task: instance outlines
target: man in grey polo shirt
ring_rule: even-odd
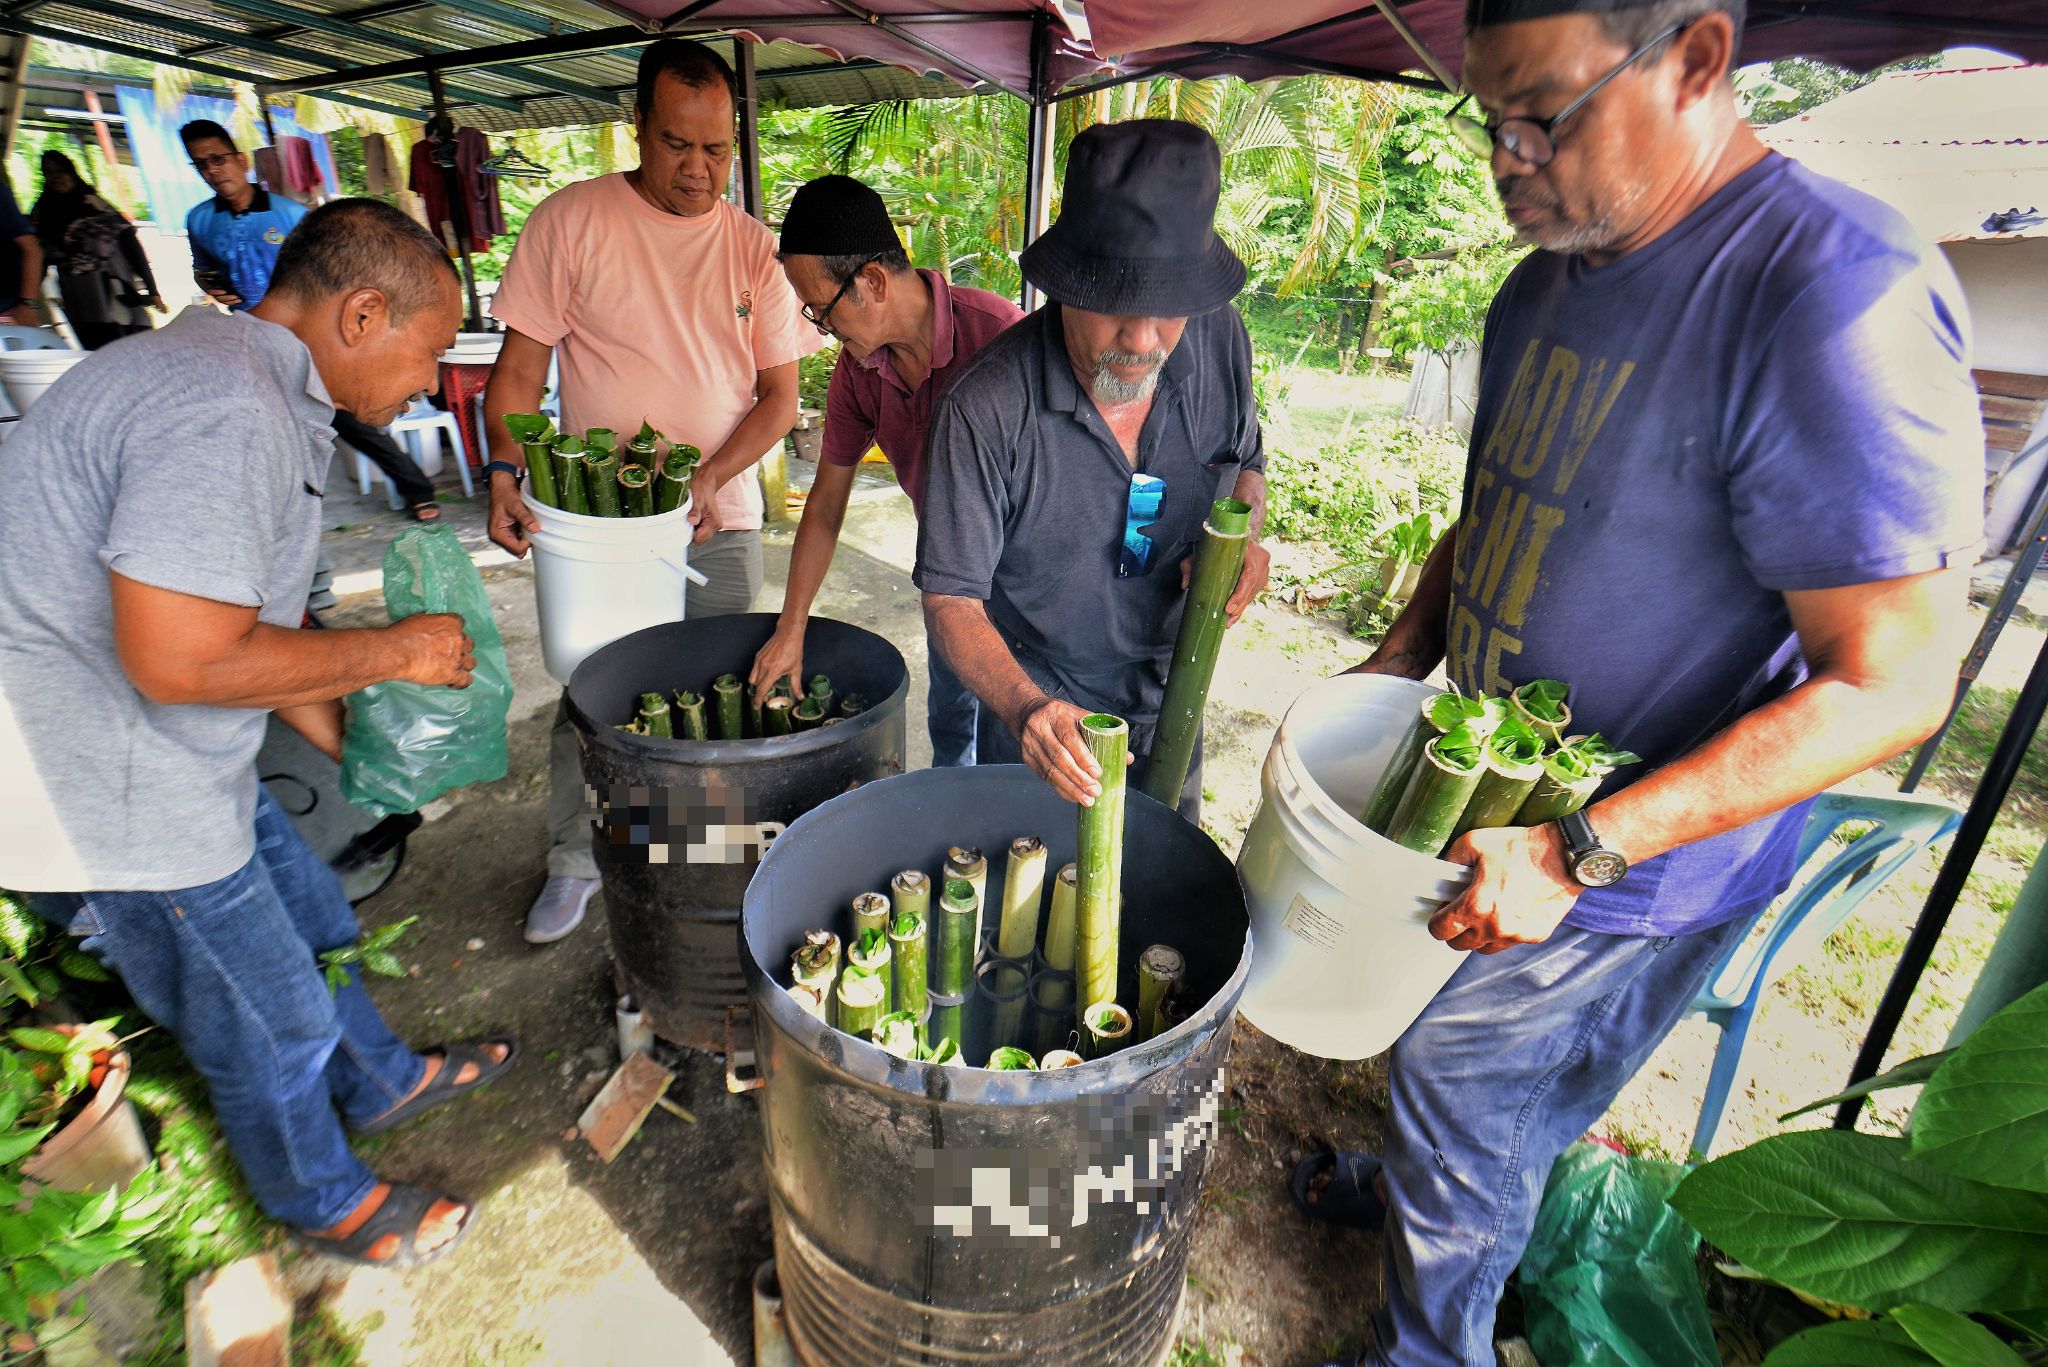
[[[375,1265],[406,1266],[444,1252],[473,1222],[474,1204],[376,1180],[349,1149],[347,1132],[377,1132],[489,1081],[512,1062],[510,1040],[415,1054],[386,1028],[355,975],[330,992],[317,955],[353,942],[359,931],[339,883],[260,786],[253,765],[271,711],[331,756],[340,756],[344,695],[390,679],[464,687],[475,663],[460,617],[422,614],[380,630],[302,631],[338,404],[382,424],[433,383],[460,316],[455,275],[439,243],[397,210],[368,200],[339,200],[312,212],[284,245],[266,298],[245,314],[192,308],[161,330],[116,342],[68,372],[0,449],[0,794],[0,880],[118,973],[143,1010],[174,1035],[206,1080],[224,1134],[258,1203],[326,1253]]]
[[[1230,301],[1243,285],[1244,267],[1212,230],[1220,183],[1220,152],[1208,134],[1188,123],[1150,120],[1091,127],[1070,148],[1061,219],[1020,257],[1024,276],[1055,301],[988,344],[964,370],[934,412],[916,571],[930,631],[954,669],[982,703],[977,741],[978,763],[1026,762],[1069,801],[1092,801],[1100,776],[1077,731],[1079,718],[1099,710],[1125,718],[1140,766],[1149,759],[1193,553],[1213,500],[1229,495],[1251,504],[1253,541],[1227,611],[1233,623],[1265,583],[1270,556],[1256,541],[1265,511],[1264,452],[1251,385],[1251,342]],[[1179,804],[1190,820],[1199,819],[1199,749]]]

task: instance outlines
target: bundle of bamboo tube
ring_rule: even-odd
[[[635,714],[615,728],[633,734],[667,739],[728,741],[777,738],[809,731],[860,715],[868,706],[861,694],[838,694],[828,676],[818,673],[809,680],[802,698],[784,679],[757,703],[750,703],[744,683],[733,673],[718,677],[704,694],[682,690],[666,697],[658,691],[639,694]]]
[[[691,444],[670,444],[646,421],[621,452],[615,429],[591,428],[579,437],[558,432],[549,418],[540,414],[508,414],[503,421],[523,452],[527,469],[526,492],[531,499],[552,508],[587,516],[636,517],[671,512],[682,505],[703,452]]]

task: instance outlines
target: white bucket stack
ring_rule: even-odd
[[[0,382],[15,410],[25,416],[36,401],[70,368],[84,359],[89,353],[73,349],[37,348],[0,352]]]
[[[1276,735],[1262,773],[1263,801],[1242,848],[1237,867],[1251,906],[1255,951],[1240,1012],[1260,1030],[1299,1050],[1335,1060],[1369,1058],[1389,1048],[1455,971],[1465,956],[1429,935],[1428,920],[1470,880],[1468,869],[1401,846],[1367,828],[1357,818],[1423,702],[1437,690],[1414,680],[1358,673],[1324,681],[1305,692],[1290,709]]]
[[[576,666],[589,654],[619,638],[649,626],[682,621],[687,582],[706,583],[704,576],[687,564],[692,531],[687,500],[677,509],[650,517],[618,518],[576,514],[529,501],[527,505],[541,525],[532,536],[536,601],[545,667],[554,679],[566,686]]]

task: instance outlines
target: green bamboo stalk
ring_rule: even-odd
[[[1415,718],[1405,733],[1360,817],[1362,823],[1375,832],[1384,833],[1385,825],[1404,792],[1425,746],[1463,717],[1439,716],[1439,712],[1447,714],[1466,701],[1456,694],[1438,693],[1420,701]],[[1445,698],[1453,701],[1440,708]]]
[[[1099,1001],[1084,1008],[1081,1013],[1080,1036],[1084,1058],[1098,1059],[1114,1052],[1130,1042],[1133,1026],[1130,1014],[1113,1001]]]
[[[1022,1028],[1030,984],[1028,967],[1022,963],[997,957],[989,959],[981,965],[976,975],[976,994],[986,999],[991,1007],[990,1038],[995,1045],[1015,1044],[1022,1036]]]
[[[909,1011],[898,1010],[883,1016],[876,1024],[871,1032],[871,1041],[886,1052],[901,1058],[912,1060],[919,1058],[922,1048],[921,1031],[917,1014]]]
[[[821,700],[814,696],[810,696],[797,703],[792,712],[795,731],[800,732],[818,729],[825,721],[825,712]]]
[[[793,735],[793,722],[794,704],[788,697],[779,695],[768,698],[763,705],[763,734],[770,738]]]
[[[1030,955],[1037,942],[1047,855],[1043,841],[1035,836],[1022,836],[1011,841],[1006,865],[999,924],[997,952],[1005,957],[1022,960]]]
[[[1484,738],[1476,735],[1471,723],[1462,723],[1444,736],[1431,742],[1388,826],[1387,837],[1411,849],[1434,856],[1439,855],[1450,838],[1481,778]]]
[[[1141,1041],[1163,1033],[1161,1010],[1167,997],[1178,988],[1185,974],[1185,958],[1178,949],[1165,945],[1152,945],[1139,958],[1139,999],[1134,1026]]]
[[[594,515],[614,518],[622,516],[619,486],[617,480],[620,464],[616,451],[595,449],[585,462],[585,475],[590,508]]]
[[[988,1071],[1036,1071],[1037,1063],[1027,1051],[1013,1046],[1002,1046],[992,1050],[985,1067]]]
[[[646,467],[639,464],[624,464],[619,467],[616,477],[623,514],[630,517],[652,516],[654,509],[651,477]]]
[[[928,948],[925,919],[917,914],[905,912],[895,915],[889,923],[888,936],[892,953],[892,1000],[907,1011],[914,1004],[926,1003],[929,988],[928,965]]]
[[[866,1038],[882,1015],[886,1014],[887,981],[869,969],[850,964],[839,976],[834,992],[833,1024],[842,1031],[860,1038]]]
[[[1146,770],[1144,792],[1170,807],[1178,805],[1191,763],[1220,649],[1228,626],[1227,605],[1241,575],[1249,540],[1250,504],[1227,497],[1213,502],[1195,563],[1170,664],[1159,722]]]
[[[535,501],[551,507],[560,507],[552,458],[551,441],[555,434],[553,423],[543,414],[511,414],[505,417],[504,422],[513,440],[521,446],[527,468],[526,488]]]
[[[1074,979],[1072,973],[1046,969],[1032,976],[1029,993],[1033,1014],[1032,1038],[1037,1051],[1042,1054],[1065,1045],[1075,1038],[1075,1010]]]
[[[656,504],[658,513],[670,512],[683,505],[687,497],[696,467],[701,460],[701,453],[693,445],[673,446],[662,459],[657,477]]]
[[[894,917],[913,916],[929,925],[931,921],[931,879],[922,870],[906,869],[894,875],[889,885]]]
[[[826,1020],[828,1013],[825,996],[816,988],[806,984],[793,984],[786,990],[790,997],[804,1013],[822,1022]]]
[[[720,676],[713,682],[712,691],[716,704],[717,738],[721,740],[737,740],[743,737],[742,710],[744,687],[736,675],[728,673]]]
[[[932,1060],[942,1062],[951,1062],[959,1058],[959,1051],[964,1037],[965,1001],[942,998],[935,994],[931,997],[926,1029],[928,1047],[935,1055],[944,1046],[951,1046],[952,1057]]]
[[[639,720],[645,734],[657,737],[668,738],[673,736],[671,710],[666,699],[659,692],[648,692],[640,696]]]
[[[707,707],[703,696],[686,690],[677,693],[674,698],[675,709],[680,720],[679,731],[680,738],[701,741],[709,738]]]
[[[804,941],[792,955],[791,970],[793,984],[812,987],[823,996],[828,996],[839,975],[842,955],[840,938],[830,931],[820,929],[807,932]]]
[[[584,440],[593,452],[602,452],[617,455],[619,443],[617,430],[607,427],[593,427],[585,431]]]
[[[974,942],[973,959],[978,962],[984,951],[987,861],[978,847],[955,847],[949,848],[947,859],[947,877],[964,879],[972,886],[975,903]]]
[[[1057,1069],[1078,1066],[1085,1062],[1081,1054],[1065,1049],[1057,1049],[1043,1054],[1039,1060],[1038,1071],[1049,1071]]]
[[[837,696],[829,677],[821,673],[813,676],[807,683],[807,695],[818,700],[824,714],[831,715],[834,711]]]
[[[552,452],[556,485],[561,497],[560,507],[565,511],[588,516],[591,511],[585,474],[586,448],[581,439],[563,434],[554,442]]]
[[[745,709],[743,713],[744,736],[748,738],[761,738],[765,736],[762,696],[748,689],[745,694]]]
[[[1508,699],[1515,712],[1546,737],[1552,745],[1560,744],[1571,721],[1571,710],[1567,704],[1568,686],[1559,680],[1535,680],[1514,689]]]
[[[1638,755],[1609,746],[1598,733],[1591,736],[1572,738],[1543,761],[1543,773],[1515,815],[1514,824],[1525,827],[1539,825],[1581,809],[1590,801],[1607,775],[1620,766],[1640,762]]]
[[[1129,727],[1121,718],[1096,712],[1083,718],[1080,727],[1084,743],[1100,770],[1100,792],[1091,805],[1078,807],[1078,840],[1075,949],[1078,1000],[1089,1010],[1099,1003],[1114,1003],[1117,994],[1125,771]]]
[[[852,900],[851,907],[855,937],[859,938],[870,931],[885,935],[891,916],[891,904],[889,898],[871,890],[856,895]]]
[[[645,467],[652,473],[658,469],[660,434],[644,418],[642,426],[636,435],[626,443],[626,452],[632,461]]]
[[[1512,824],[1517,813],[1544,773],[1541,761],[1547,745],[1544,735],[1517,716],[1503,723],[1485,742],[1481,777],[1452,836],[1452,841],[1472,829],[1496,828]]]
[[[963,879],[947,878],[942,890],[937,918],[933,926],[934,956],[931,991],[938,996],[950,999],[964,998],[971,988],[976,943],[975,930],[977,904],[972,885]]]
[[[868,701],[864,695],[853,693],[840,697],[837,711],[840,717],[848,719],[858,716],[868,708]]]
[[[1078,865],[1070,863],[1062,867],[1055,877],[1049,914],[1043,942],[1043,956],[1047,965],[1056,970],[1070,974],[1074,972],[1076,913],[1078,886]]]

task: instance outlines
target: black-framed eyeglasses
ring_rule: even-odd
[[[833,298],[821,309],[814,309],[807,304],[800,306],[801,315],[814,326],[821,335],[831,335],[829,320],[831,313],[844,298],[866,266],[880,260],[882,254],[878,253],[869,257],[843,280]]]
[[[1497,148],[1529,166],[1540,168],[1552,161],[1556,150],[1556,129],[1586,105],[1605,85],[1690,24],[1682,23],[1671,26],[1639,47],[1556,114],[1548,118],[1516,117],[1502,119],[1492,124],[1459,111],[1474,98],[1469,92],[1446,114],[1447,122],[1460,141],[1477,155],[1490,158]]]
[[[203,172],[229,164],[238,157],[240,153],[227,153],[223,154],[212,154],[204,156],[193,155],[190,160],[194,168]]]

